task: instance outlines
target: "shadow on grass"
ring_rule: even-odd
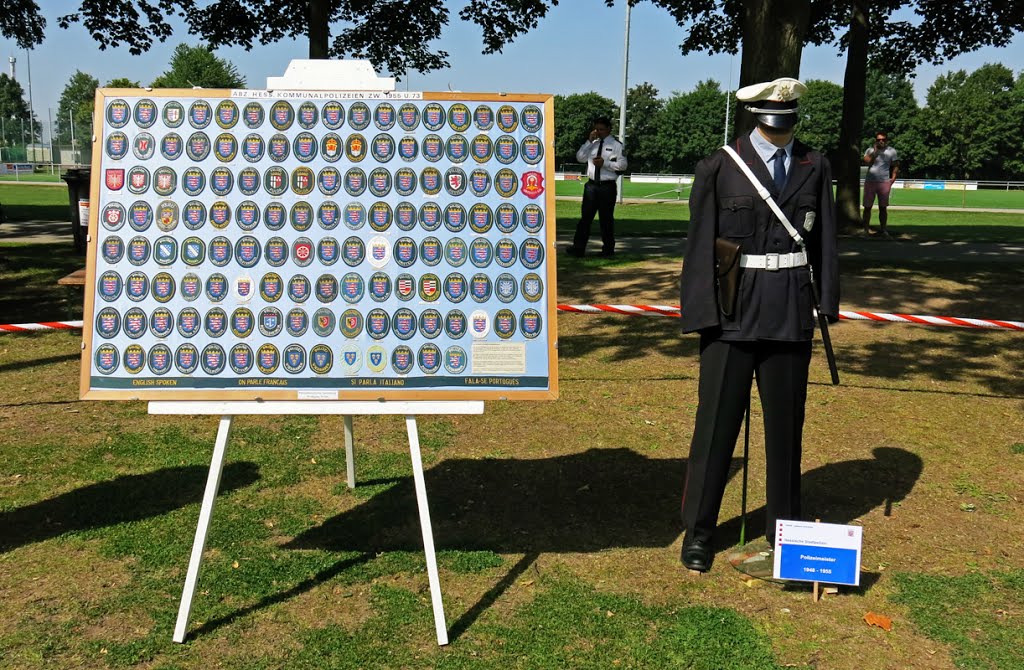
[[[81,359],[81,354],[76,352],[62,355],[18,361],[0,365],[0,374],[63,362]]]
[[[184,466],[161,469],[138,475],[127,475],[83,487],[58,496],[0,514],[0,554],[25,545],[50,539],[66,534],[151,518],[200,501],[204,491],[208,469],[200,466]],[[248,486],[260,479],[258,466],[250,461],[225,465],[220,488],[221,493]]]
[[[51,244],[0,245],[0,315],[4,323],[16,323],[59,320],[70,318],[81,318],[83,302],[83,290],[79,287],[57,286],[58,279],[84,266],[84,259],[72,251],[71,247]]]

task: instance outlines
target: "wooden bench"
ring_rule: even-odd
[[[86,281],[86,268],[82,268],[65,276],[58,280],[58,285],[67,286],[84,286]]]

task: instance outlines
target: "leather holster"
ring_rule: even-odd
[[[740,276],[740,244],[721,238],[715,238],[715,269],[719,308],[725,316],[732,317],[735,312]]]

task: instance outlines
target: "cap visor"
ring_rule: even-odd
[[[792,129],[798,122],[800,117],[796,114],[756,114],[757,121],[771,128],[782,129]]]

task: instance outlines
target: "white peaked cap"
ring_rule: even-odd
[[[772,81],[748,85],[737,90],[736,97],[739,101],[746,102],[764,101],[779,102],[788,102],[795,101],[808,90],[804,84],[795,78],[783,77]]]

